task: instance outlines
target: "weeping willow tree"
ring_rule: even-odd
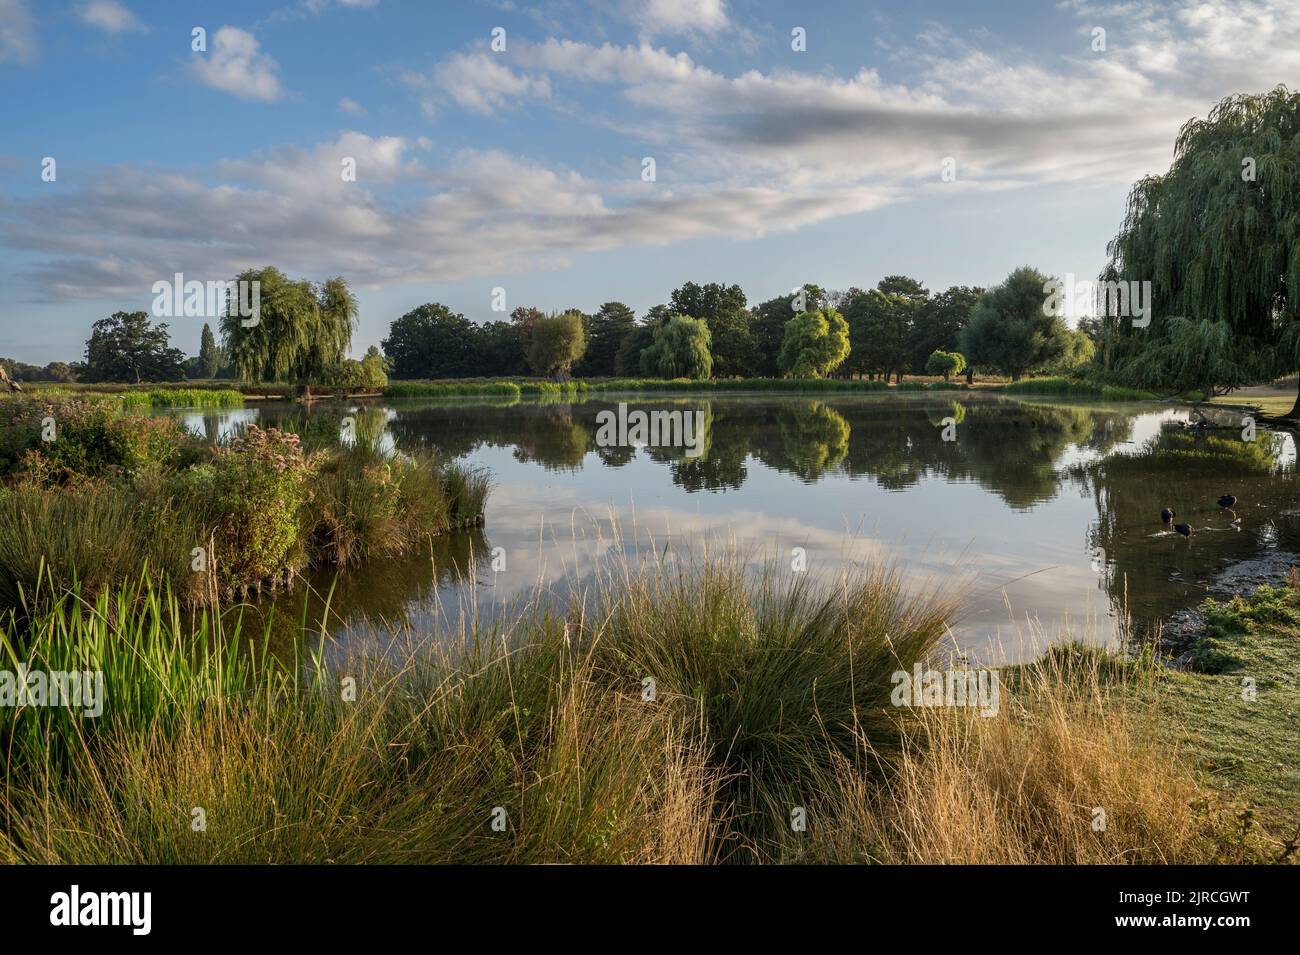
[[[245,382],[283,382],[296,385],[300,394],[310,397],[311,385],[324,382],[330,373],[342,362],[350,346],[358,310],[355,298],[343,278],[333,278],[319,285],[304,280],[292,281],[273,266],[241,273],[235,282],[259,282],[260,307],[254,321],[230,307],[220,323],[228,358]]]
[[[1178,134],[1172,167],[1162,176],[1148,176],[1133,185],[1121,230],[1108,246],[1110,260],[1101,280],[1151,282],[1151,322],[1147,328],[1134,327],[1130,318],[1108,315],[1103,318],[1099,360],[1116,378],[1138,387],[1180,393],[1198,390],[1210,396],[1281,375],[1300,367],[1300,95],[1280,86],[1268,93],[1235,95],[1222,100],[1205,119],[1191,119]],[[1300,414],[1299,395],[1292,416]]]

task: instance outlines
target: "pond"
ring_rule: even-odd
[[[365,428],[396,450],[424,447],[490,472],[493,482],[483,527],[439,540],[419,558],[313,575],[303,593],[278,596],[275,611],[299,619],[305,602],[319,626],[323,595],[333,587],[329,633],[340,641],[381,640],[399,623],[425,633],[469,613],[489,617],[542,587],[564,596],[613,555],[699,554],[707,546],[736,546],[749,560],[832,575],[854,562],[888,560],[912,587],[960,592],[964,611],[952,624],[953,641],[972,658],[989,664],[1032,657],[1049,641],[1116,642],[1200,601],[1217,575],[1243,561],[1300,553],[1295,437],[1260,429],[1253,443],[1243,440],[1240,413],[1218,412],[1209,431],[1188,429],[1186,407],[1152,403],[1084,403],[970,395],[964,392],[849,396],[626,397],[562,403],[465,399],[318,405],[310,413],[288,403],[217,412],[178,412],[193,431],[214,440],[247,422],[339,432]],[[639,412],[685,412],[686,440],[659,447],[601,424]],[[1161,523],[1164,505],[1196,529],[1188,540]],[[1215,503],[1225,493],[1240,499],[1231,513]]]

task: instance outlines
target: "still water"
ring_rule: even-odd
[[[628,398],[626,410],[700,412],[704,430],[698,456],[680,447],[600,446],[600,413],[618,412],[617,398],[567,403],[460,399],[301,407],[267,404],[229,412],[180,412],[190,429],[215,440],[247,422],[336,432],[345,416],[399,450],[424,447],[489,472],[494,482],[482,528],[441,539],[419,558],[312,576],[310,586],[321,594],[334,585],[329,633],[341,641],[378,640],[398,623],[423,633],[471,608],[483,616],[513,605],[540,586],[565,595],[612,554],[698,553],[706,546],[734,546],[756,563],[772,559],[787,567],[800,547],[809,573],[837,574],[848,563],[887,560],[916,588],[952,588],[964,596],[952,639],[974,659],[991,663],[1034,656],[1049,641],[1072,639],[1113,643],[1201,600],[1216,577],[1244,561],[1300,553],[1295,437],[1261,430],[1253,444],[1242,440],[1239,414],[1219,413],[1208,433],[1189,430],[1186,408],[1157,404],[1088,404],[975,396],[955,398],[903,394],[869,396]],[[278,612],[319,617],[320,602],[306,589],[276,599]],[[1189,541],[1161,525],[1159,513],[1168,505],[1197,530]],[[1240,499],[1232,514],[1215,504],[1224,493]]]

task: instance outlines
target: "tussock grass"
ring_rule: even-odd
[[[401,635],[373,657],[306,645],[294,661],[265,656],[265,638],[243,634],[239,617],[184,610],[175,597],[141,582],[90,603],[70,594],[25,627],[10,616],[0,646],[8,664],[104,670],[108,692],[104,716],[95,720],[61,710],[0,708],[0,744],[8,756],[0,790],[0,861],[45,863],[668,862],[1180,862],[1253,860],[1255,848],[1199,791],[1176,754],[1159,746],[1146,709],[1118,689],[1143,673],[1077,653],[1052,658],[1018,673],[997,717],[889,707],[892,673],[930,656],[952,607],[933,595],[907,593],[886,567],[821,582],[747,565],[733,554],[708,554],[675,563],[611,564],[563,600],[539,591],[492,627],[465,618],[453,632]],[[808,831],[791,830],[791,808],[807,808]],[[1091,830],[1093,805],[1107,811],[1106,832]]]

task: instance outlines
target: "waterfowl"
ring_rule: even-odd
[[[1176,515],[1175,511],[1168,507],[1166,507],[1161,509],[1161,516],[1162,522],[1167,524],[1171,522]]]
[[[1217,502],[1221,508],[1230,509],[1237,503],[1237,498],[1232,495],[1224,495],[1219,497]]]
[[[1188,523],[1176,523],[1174,526],[1175,531],[1181,535],[1188,538],[1193,535],[1193,528]]]

